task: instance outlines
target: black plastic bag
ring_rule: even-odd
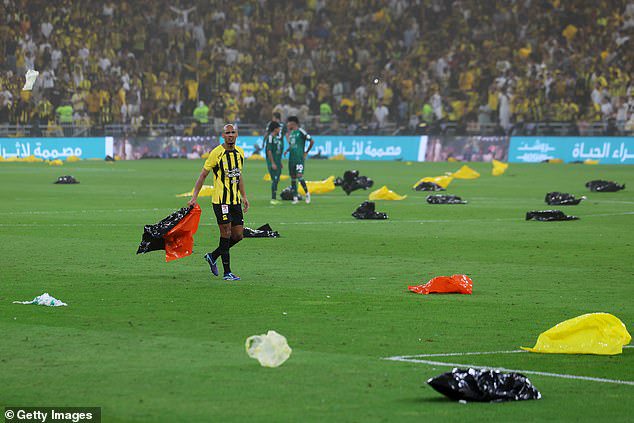
[[[427,382],[432,388],[451,399],[458,401],[489,402],[496,402],[540,399],[542,394],[535,388],[527,377],[519,373],[502,373],[496,370],[476,369],[460,369],[456,368],[451,371],[429,379]]]
[[[435,195],[428,195],[425,200],[430,204],[467,204],[467,201],[461,199],[461,197],[453,195],[442,195],[439,194]]]
[[[268,223],[263,225],[256,229],[252,229],[245,226],[243,230],[243,234],[245,238],[279,238],[280,236],[277,231],[273,231]]]
[[[152,225],[145,225],[141,243],[140,244],[136,253],[137,254],[147,253],[152,251],[165,249],[165,241],[163,237],[181,221],[194,207],[183,207],[166,217],[156,224]]]
[[[382,212],[375,212],[375,203],[370,201],[364,201],[352,214],[352,216],[358,219],[364,219],[379,220],[388,219],[387,214]]]
[[[587,197],[583,196],[578,199],[575,198],[575,196],[568,193],[554,192],[548,192],[545,197],[545,202],[549,205],[575,205],[579,204],[582,200]]]
[[[422,182],[417,185],[413,188],[417,191],[445,191],[446,189],[439,185],[433,182]]]
[[[526,220],[547,221],[559,221],[578,220],[579,218],[575,216],[568,216],[563,212],[559,210],[544,210],[540,211],[530,211],[526,213]]]
[[[79,180],[78,182],[73,176],[67,175],[66,176],[62,176],[58,177],[57,181],[53,183],[58,184],[79,184]]]
[[[281,191],[280,196],[282,200],[293,200],[292,186],[288,186]],[[303,198],[298,192],[298,200],[302,200]]]
[[[586,183],[585,186],[591,190],[589,191],[598,192],[616,192],[625,189],[625,184],[619,184],[613,181],[597,180],[593,180]]]
[[[349,170],[344,172],[343,179],[340,185],[344,191],[348,195],[355,190],[362,189],[366,190],[373,186],[373,180],[365,176],[360,176],[358,170]]]

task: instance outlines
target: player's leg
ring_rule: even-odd
[[[291,179],[291,186],[293,198],[293,204],[296,204],[298,201],[297,182],[296,163],[292,161],[289,161],[289,171]]]
[[[280,179],[281,171],[281,167],[279,163],[276,163],[277,170],[273,170],[271,166],[269,166],[269,173],[271,177],[271,193],[272,197],[271,202],[276,202],[277,191],[278,185]]]
[[[305,200],[307,204],[310,203],[311,199],[310,198],[310,194],[308,190],[307,185],[305,181],[303,176],[304,170],[304,163],[299,163],[297,164],[296,165],[297,175],[297,179],[298,179],[306,195],[305,196]]]
[[[230,262],[229,251],[231,244],[231,219],[229,209],[229,205],[223,204],[213,204],[214,214],[215,212],[220,234],[219,245],[213,252],[208,253],[204,256],[205,260],[209,263],[212,273],[217,276],[218,275],[217,262],[218,257],[222,257],[223,267],[230,272]]]
[[[243,216],[241,206],[240,204],[236,205],[231,205],[230,208],[231,218],[232,220],[230,232],[230,240],[229,249],[235,245],[243,239]],[[224,272],[223,279],[235,281],[236,280],[240,280],[240,277],[236,275],[231,272],[230,266],[224,268]],[[223,266],[224,264],[224,258],[223,260]]]

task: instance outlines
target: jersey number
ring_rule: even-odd
[[[296,172],[299,173],[303,173],[304,165],[302,164],[296,164],[295,169],[296,167]]]

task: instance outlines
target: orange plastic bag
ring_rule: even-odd
[[[193,236],[197,231],[200,219],[201,211],[200,207],[197,203],[194,208],[173,228],[164,236],[166,257],[166,262],[185,257],[192,254],[194,241]]]
[[[439,276],[431,279],[426,285],[408,286],[408,290],[414,293],[420,294],[441,293],[449,293],[472,294],[472,288],[473,282],[469,277],[463,274],[455,274],[450,277],[448,276]]]

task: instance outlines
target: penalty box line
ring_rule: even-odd
[[[471,352],[453,353],[423,354],[408,356],[395,356],[382,358],[383,360],[423,364],[434,366],[458,368],[494,369],[501,371],[559,378],[565,379],[578,380],[634,386],[634,381],[612,379],[583,376],[519,369],[511,369],[500,367],[458,363],[451,363],[447,362],[422,359],[424,358],[466,356],[477,355],[495,355],[508,354],[527,353],[527,351],[521,350],[508,350],[506,351]],[[625,346],[622,348],[631,348],[634,346]]]

